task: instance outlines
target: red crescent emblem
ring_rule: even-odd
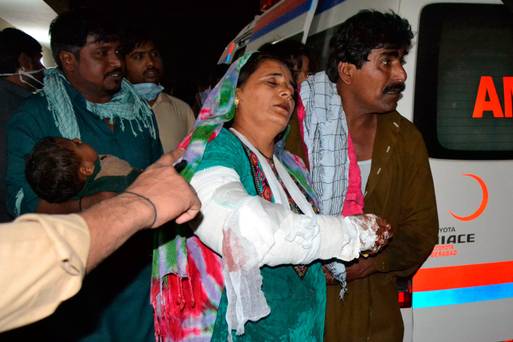
[[[480,204],[476,211],[471,214],[467,216],[461,216],[456,214],[450,210],[448,211],[452,216],[458,220],[466,222],[473,220],[480,216],[485,210],[487,206],[488,202],[488,190],[485,182],[478,175],[468,173],[463,175],[472,178],[477,181],[481,188],[482,192],[482,199]]]

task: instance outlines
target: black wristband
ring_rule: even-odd
[[[187,166],[187,161],[184,159],[181,160],[181,161],[173,165],[176,171],[179,173]]]

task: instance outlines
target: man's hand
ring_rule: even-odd
[[[177,154],[176,150],[162,156],[159,160],[145,170],[127,190],[141,195],[152,201],[156,208],[157,212],[157,217],[155,223],[152,227],[158,227],[170,220],[175,219],[177,223],[183,223],[188,221],[195,217],[199,212],[201,205],[199,200],[195,192],[192,188],[175,170],[172,166],[173,162],[183,154],[183,150]]]
[[[163,158],[165,158],[164,162],[168,162],[173,163],[179,159],[184,155],[185,151],[185,149],[181,148],[176,148],[175,150],[171,151],[170,152],[163,155]]]
[[[373,258],[361,258],[351,265],[346,267],[346,276],[347,281],[352,281],[352,280],[364,278],[376,272],[377,268]]]

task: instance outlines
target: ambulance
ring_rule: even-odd
[[[439,219],[439,242],[428,259],[414,277],[398,284],[398,299],[401,304],[405,328],[405,341],[513,341],[513,39],[513,7],[510,1],[501,1],[359,0],[298,0],[262,1],[262,5],[269,7],[244,28],[225,49],[220,62],[229,63],[245,51],[254,51],[265,43],[292,40],[302,41],[315,53],[322,71],[326,65],[330,38],[341,23],[362,9],[391,10],[410,21],[415,36],[405,66],[408,76],[404,96],[399,102],[398,111],[415,124],[422,133],[429,152],[436,193]]]

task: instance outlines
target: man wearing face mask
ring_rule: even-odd
[[[35,212],[56,214],[78,212],[106,198],[113,197],[115,193],[103,192],[60,203],[49,203],[37,197],[24,177],[25,157],[39,140],[48,136],[82,140],[90,145],[100,154],[110,154],[127,161],[135,168],[144,169],[163,154],[154,115],[147,103],[139,97],[130,83],[123,78],[122,61],[119,54],[120,36],[118,27],[109,15],[92,10],[79,9],[60,14],[50,25],[51,48],[58,68],[46,70],[43,90],[28,99],[13,116],[8,125],[7,205],[11,213],[17,216],[24,213]],[[142,232],[133,236],[126,244],[86,278],[83,291],[71,301],[62,305],[53,317],[38,325],[41,329],[34,331],[38,339],[58,341],[153,341],[153,314],[149,299],[152,244],[151,232]]]
[[[8,222],[12,220],[12,216],[9,215],[5,204],[5,198],[6,194],[5,185],[6,153],[6,131],[7,123],[11,116],[24,100],[28,97],[36,90],[42,86],[42,71],[44,68],[40,61],[42,57],[42,47],[36,40],[22,31],[14,28],[6,28],[0,32],[0,142],[0,222]]]
[[[143,30],[134,30],[127,35],[123,42],[121,51],[124,58],[126,69],[126,75],[128,79],[134,86],[136,92],[150,104],[155,114],[158,126],[160,139],[165,152],[173,151],[179,143],[191,129],[195,120],[193,112],[189,105],[183,101],[164,92],[164,87],[160,84],[163,74],[163,66],[161,56],[154,39],[149,33]]]

